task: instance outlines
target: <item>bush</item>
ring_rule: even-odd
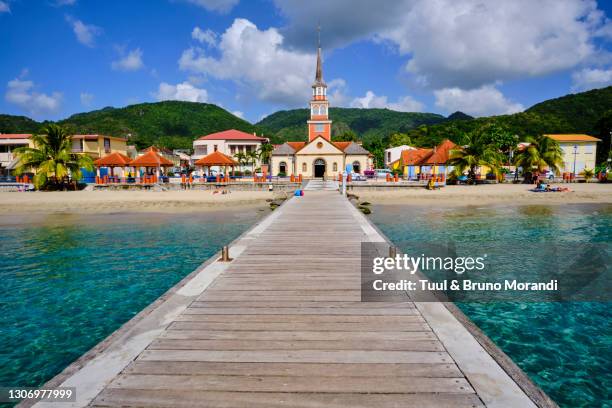
[[[278,177],[286,177],[286,173],[282,172],[279,172],[278,175]]]

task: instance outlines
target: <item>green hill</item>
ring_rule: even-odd
[[[0,114],[0,133],[32,133],[37,131],[40,127],[41,123],[35,121],[27,117],[23,116],[16,116],[12,115]]]
[[[385,109],[335,108],[330,108],[329,114],[332,121],[332,137],[342,135],[350,131],[354,132],[360,139],[384,138],[395,132],[405,132],[420,125],[440,123],[446,120],[442,115],[430,113],[399,112]],[[309,109],[295,109],[294,110],[280,111],[268,116],[255,125],[265,130],[266,134],[271,136],[275,142],[282,142],[288,140],[307,140],[307,131],[306,122],[309,118]]]
[[[612,86],[577,94],[571,94],[560,98],[548,100],[537,104],[523,112],[510,115],[504,115],[478,118],[469,120],[456,120],[430,126],[421,126],[407,132],[413,142],[418,145],[431,146],[445,138],[449,138],[457,143],[461,143],[464,135],[478,128],[495,124],[520,137],[548,133],[584,133],[600,137],[604,142],[599,146],[609,146],[609,119],[612,106]],[[608,149],[599,148],[601,152]]]
[[[198,137],[207,134],[232,128],[248,132],[255,131],[255,126],[212,104],[176,101],[165,101],[163,102],[138,104],[120,108],[114,108],[110,107],[90,112],[77,114],[58,122],[68,128],[71,132],[80,133],[99,133],[117,136],[129,136],[130,142],[142,147],[154,144],[174,148],[191,148],[193,140]]]

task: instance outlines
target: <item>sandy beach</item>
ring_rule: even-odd
[[[471,186],[457,185],[448,186],[432,191],[421,188],[414,188],[399,190],[354,191],[361,201],[367,201],[378,204],[429,205],[433,204],[449,206],[509,204],[537,204],[592,203],[612,203],[612,184],[590,183],[558,184],[558,186],[568,187],[573,191],[567,192],[555,192],[543,193],[528,191],[535,186],[520,184],[496,184]]]
[[[47,213],[106,213],[129,212],[187,212],[216,211],[229,208],[240,207],[267,206],[266,200],[285,196],[282,192],[252,191],[236,191],[226,194],[214,194],[210,191],[198,190],[178,191],[88,191],[66,192],[0,192],[0,214]]]

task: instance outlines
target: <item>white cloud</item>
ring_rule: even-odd
[[[252,23],[245,19],[236,19],[230,27],[222,34],[218,47],[221,56],[217,58],[207,55],[202,48],[190,48],[184,51],[179,60],[180,69],[196,73],[207,74],[219,79],[230,80],[256,94],[258,98],[271,102],[294,106],[304,105],[310,95],[310,87],[314,78],[316,58],[314,54],[291,51],[283,48],[283,36],[274,28],[260,30]]]
[[[192,38],[200,42],[200,43],[204,43],[212,47],[216,47],[217,38],[217,34],[213,31],[209,29],[203,30],[199,27],[196,26],[193,30],[191,34]]]
[[[351,107],[362,108],[386,108],[392,110],[406,112],[422,112],[424,107],[422,103],[415,100],[409,96],[402,97],[396,102],[392,103],[388,102],[388,97],[383,95],[378,96],[369,89],[363,97],[358,97],[353,99],[350,105]]]
[[[519,112],[524,110],[523,105],[508,100],[498,89],[491,85],[486,85],[479,88],[470,90],[465,90],[458,88],[445,88],[434,91],[436,101],[435,104],[449,113],[460,111],[476,117],[493,115],[508,114]]]
[[[102,29],[94,25],[89,25],[84,23],[80,20],[74,18],[70,16],[66,16],[67,22],[71,25],[74,32],[77,38],[80,43],[89,47],[93,47],[95,44],[95,38],[102,33]]]
[[[54,113],[60,110],[62,98],[62,94],[58,92],[50,94],[39,93],[34,91],[34,82],[29,80],[22,80],[17,78],[7,82],[7,90],[5,94],[5,100],[10,103],[35,116],[47,113]]]
[[[184,82],[174,85],[163,82],[160,83],[158,91],[155,96],[159,101],[166,100],[173,100],[195,102],[207,102],[208,96],[206,89],[198,88],[188,82]]]
[[[92,104],[94,99],[94,95],[90,93],[85,92],[81,92],[80,95],[80,101],[82,105],[86,107],[90,107]]]
[[[327,83],[328,87],[327,95],[331,105],[334,106],[346,106],[349,98],[347,92],[348,87],[346,81],[341,78],[337,78]]]
[[[473,89],[498,81],[537,76],[571,69],[601,53],[593,43],[594,36],[610,35],[609,22],[593,0],[499,0],[495,1],[475,0],[380,0],[374,8],[369,0],[311,0],[307,2],[296,0],[275,0],[275,4],[289,21],[285,31],[288,44],[311,50],[315,38],[314,21],[321,19],[323,45],[327,47],[342,46],[355,41],[369,38],[390,43],[408,58],[406,71],[416,83],[436,89],[454,87]]]
[[[0,1],[0,13],[8,12],[12,11],[10,9],[10,7],[7,2],[3,1]]]
[[[132,50],[127,53],[121,52],[122,56],[121,58],[117,60],[112,62],[111,66],[113,70],[128,71],[135,71],[141,69],[144,65],[142,58],[143,53],[140,48]]]
[[[593,69],[585,68],[572,74],[573,85],[572,86],[572,91],[585,91],[597,88],[601,88],[612,85],[612,69]]]
[[[190,3],[204,8],[209,11],[214,11],[222,14],[227,13],[237,4],[238,4],[239,0],[185,0]]]
[[[76,4],[77,0],[56,0],[55,3],[58,6],[70,6]]]
[[[242,119],[244,119],[244,113],[241,111],[235,110],[237,111],[232,111],[231,113],[236,116]]]

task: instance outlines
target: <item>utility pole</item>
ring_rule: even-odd
[[[573,156],[574,154],[573,170],[574,180],[575,182],[576,172],[576,160],[578,145],[574,145],[574,151]]]

